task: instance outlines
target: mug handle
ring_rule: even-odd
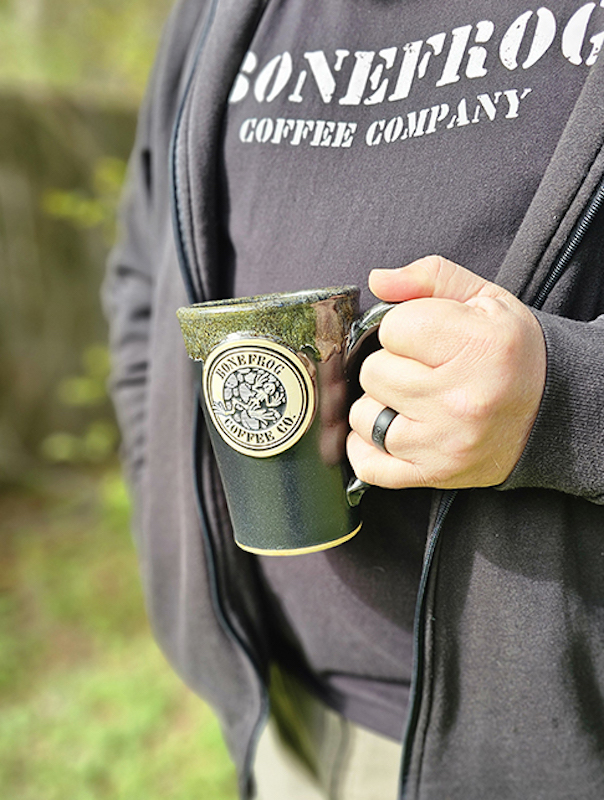
[[[373,333],[379,326],[384,316],[395,304],[382,302],[373,306],[351,325],[346,352],[346,361],[354,356],[369,334]],[[350,507],[357,507],[363,495],[371,485],[354,476],[349,481],[346,491],[346,498]]]

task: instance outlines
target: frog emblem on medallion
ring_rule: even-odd
[[[267,339],[253,338],[225,343],[212,351],[204,367],[203,384],[206,407],[216,428],[224,440],[238,452],[257,457],[276,455],[294,445],[308,429],[314,415],[314,387],[308,371],[300,358],[286,347]]]

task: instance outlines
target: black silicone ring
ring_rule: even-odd
[[[388,452],[385,446],[385,436],[390,425],[398,413],[390,407],[386,407],[380,412],[375,420],[372,430],[371,438],[373,443],[379,448],[385,452]]]

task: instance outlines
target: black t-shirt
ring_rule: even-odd
[[[361,287],[363,307],[374,302],[365,286],[368,272],[373,267],[397,267],[429,253],[438,253],[493,280],[533,197],[584,82],[604,40],[604,9],[575,0],[556,0],[533,11],[526,3],[365,0],[270,0],[234,85],[225,116],[222,215],[225,232],[224,268],[231,272],[235,296],[355,283]],[[400,737],[411,672],[413,610],[421,566],[429,498],[427,492],[371,490],[363,500],[364,529],[354,540],[334,550],[293,559],[260,559],[266,579],[318,677],[342,692],[341,710],[353,719],[392,737]]]

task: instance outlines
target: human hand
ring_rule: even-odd
[[[429,256],[397,270],[373,270],[368,281],[371,291],[382,300],[400,303],[386,314],[378,331],[382,349],[368,356],[361,367],[360,382],[365,394],[351,406],[347,451],[356,476],[365,482],[387,488],[430,487],[450,489],[498,485],[508,477],[523,452],[537,414],[545,382],[546,350],[540,325],[528,307],[504,289],[439,256]],[[375,419],[386,405],[399,412],[386,432],[385,453],[372,444],[371,435]]]

